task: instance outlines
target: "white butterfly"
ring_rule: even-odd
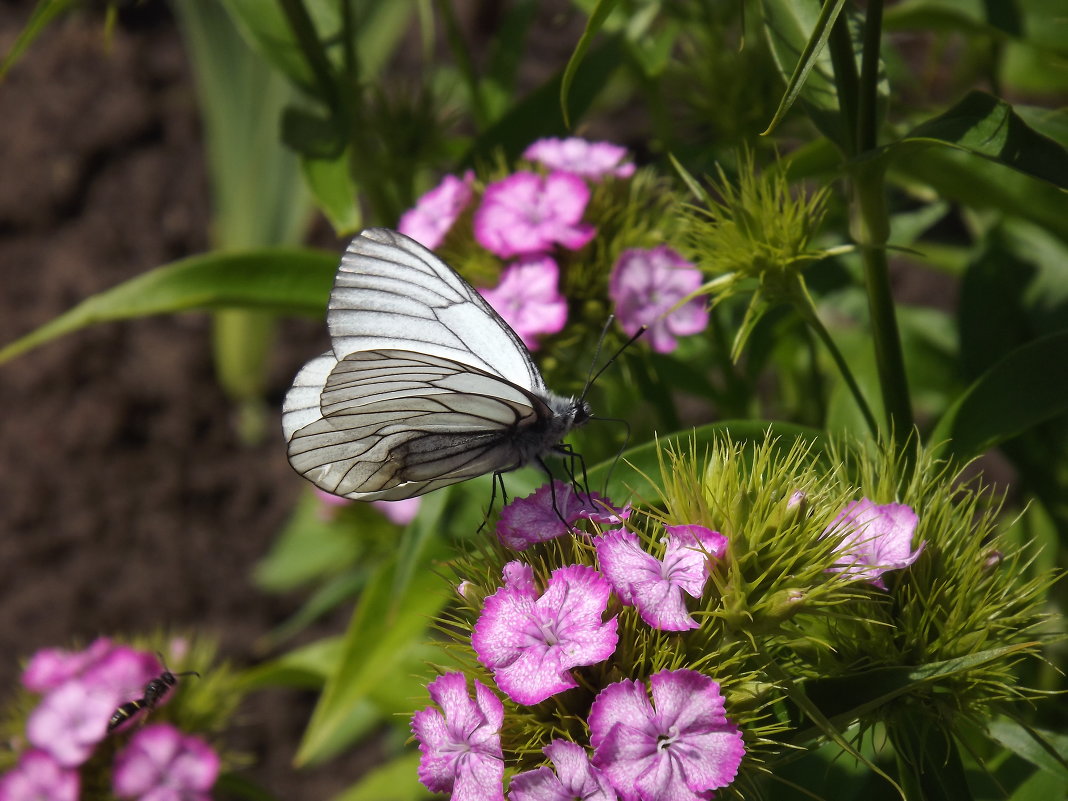
[[[283,405],[283,426],[291,466],[323,490],[355,500],[395,500],[409,498],[483,474],[507,472],[538,460],[548,451],[568,452],[561,439],[592,416],[586,401],[551,394],[522,340],[465,280],[427,249],[408,237],[388,229],[370,228],[355,237],[343,258],[331,293],[327,318],[333,349],[308,362],[297,375]]]

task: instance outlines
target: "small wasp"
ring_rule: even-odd
[[[156,652],[164,669],[160,676],[152,679],[145,685],[142,697],[125,703],[118,707],[110,718],[107,729],[109,733],[131,719],[139,710],[154,708],[173,687],[177,685],[179,677],[192,675],[199,678],[200,674],[195,671],[188,671],[177,673],[173,673],[167,669],[165,661],[161,653]]]

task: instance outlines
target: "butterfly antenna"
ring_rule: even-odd
[[[589,376],[579,399],[585,400],[590,387],[617,358],[646,332],[648,327],[643,325],[595,372],[593,366],[597,362],[606,335],[609,327],[614,320],[614,316],[610,315],[602,331],[595,353],[594,359],[589,372]]]
[[[627,420],[620,418],[603,418],[599,417],[595,419],[599,422],[606,422],[623,423],[626,432],[624,439],[613,459],[610,467],[606,473],[601,494],[607,496],[608,494],[608,485],[612,473],[615,469],[624,452],[628,446],[631,435],[631,426]]]

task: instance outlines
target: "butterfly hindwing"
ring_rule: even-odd
[[[300,373],[286,401],[283,419],[292,466],[327,492],[363,500],[406,498],[486,473],[508,470],[520,465],[527,457],[519,444],[524,430],[538,428],[553,414],[541,399],[501,378],[468,365],[424,353],[396,350],[375,350],[355,352],[331,365],[329,353],[311,361]],[[314,411],[305,404],[318,398],[320,407]]]

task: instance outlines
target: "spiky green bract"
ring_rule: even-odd
[[[735,783],[716,797],[751,797],[774,778],[776,764],[829,741],[860,760],[860,739],[877,727],[891,736],[875,738],[877,747],[899,746],[899,785],[908,786],[909,772],[932,764],[930,754],[916,755],[915,734],[918,730],[932,741],[952,744],[967,730],[980,729],[1014,702],[1038,697],[1019,683],[1020,662],[1040,655],[1043,597],[1054,577],[1025,578],[1028,553],[997,538],[998,504],[979,488],[960,484],[951,470],[919,451],[906,458],[890,448],[831,442],[782,444],[775,440],[741,443],[722,436],[707,447],[662,448],[657,498],[639,498],[640,508],[626,523],[652,555],[662,556],[663,524],[700,524],[727,536],[727,554],[714,562],[702,599],[686,601],[700,628],[685,632],[661,632],[644,624],[634,609],[612,601],[606,614],[619,616],[619,646],[609,661],[572,671],[580,686],[528,708],[506,700],[502,740],[507,768],[511,773],[545,764],[541,749],[556,737],[588,745],[587,716],[598,691],[621,678],[644,680],[661,669],[692,668],[722,684],[728,718],[740,727],[748,750]],[[597,565],[592,523],[585,532],[564,536],[518,553],[490,545],[454,562],[454,582],[467,581],[460,604],[438,622],[448,635],[449,669],[460,668],[493,687],[492,675],[476,662],[469,638],[485,597],[499,589],[503,564],[517,558],[530,565],[542,589],[554,569],[567,564]],[[859,498],[910,505],[920,517],[912,547],[925,543],[919,559],[909,567],[883,573],[887,591],[830,568],[837,561],[836,539],[825,532],[845,505]]]

